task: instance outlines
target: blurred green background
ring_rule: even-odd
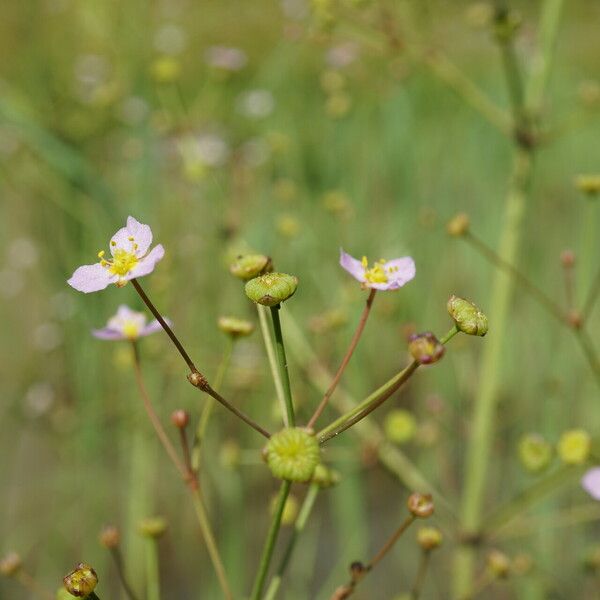
[[[121,303],[142,309],[132,286],[84,296],[65,285],[75,267],[92,261],[130,214],[151,226],[167,257],[143,283],[159,309],[169,316],[203,372],[213,378],[226,343],[215,322],[220,314],[234,314],[255,320],[255,311],[226,267],[235,254],[252,249],[272,256],[277,268],[300,277],[298,293],[284,308],[303,328],[325,366],[336,369],[362,308],[366,293],[337,265],[340,245],[358,257],[414,256],[418,277],[401,291],[379,294],[364,336],[342,384],[358,399],[395,373],[407,361],[405,335],[414,328],[444,334],[450,324],[444,305],[451,292],[470,297],[486,310],[494,270],[466,244],[447,237],[444,223],[457,211],[468,212],[477,235],[495,247],[511,168],[512,143],[403,50],[392,53],[370,23],[379,3],[340,3],[357,22],[323,30],[303,0],[263,1],[27,0],[0,4],[0,352],[0,552],[18,550],[30,571],[51,590],[79,559],[92,563],[100,573],[102,598],[120,598],[115,571],[96,538],[103,523],[121,527],[131,577],[143,589],[144,551],[135,526],[140,517],[162,513],[171,528],[160,546],[164,598],[216,598],[220,596],[183,487],[155,441],[136,391],[127,344],[94,340],[89,329],[102,326]],[[543,121],[560,134],[537,155],[532,198],[528,205],[519,268],[561,304],[565,295],[559,256],[566,247],[578,251],[578,298],[583,298],[597,267],[598,210],[572,186],[576,174],[598,171],[600,121],[593,112],[600,64],[600,4],[573,0],[565,5]],[[535,430],[554,443],[566,428],[585,426],[592,434],[600,425],[596,389],[589,368],[571,336],[517,289],[506,334],[500,401],[486,507],[498,506],[535,480],[519,464],[516,449],[520,435]],[[327,444],[326,457],[344,475],[340,486],[323,494],[296,552],[281,598],[327,598],[345,579],[348,562],[369,557],[400,522],[408,489],[378,464],[368,444],[351,432]],[[202,478],[217,537],[238,594],[249,590],[268,523],[267,507],[277,487],[259,458],[260,439],[217,408],[210,432]],[[421,372],[373,417],[379,423],[393,406],[409,408],[419,424],[417,436],[401,448],[458,508],[468,425],[483,339],[456,338],[442,363]],[[538,566],[527,575],[486,591],[482,598],[593,598],[594,580],[582,571],[581,559],[600,531],[594,520],[565,527],[532,526],[533,531],[498,543],[507,553],[529,552]],[[486,25],[483,3],[415,1],[419,34],[426,44],[444,50],[500,107],[509,107],[499,54]],[[272,431],[280,421],[259,333],[237,344],[223,392]],[[153,400],[164,419],[181,406],[197,416],[205,399],[186,383],[184,366],[162,332],[142,342],[142,361]],[[355,597],[390,598],[411,588],[418,556],[412,530]],[[532,62],[540,2],[515,2],[523,17],[516,49],[526,71]],[[435,558],[424,598],[448,598],[454,547],[450,539]],[[320,398],[301,364],[291,358],[291,377],[300,416],[307,420]],[[572,506],[596,508],[575,483],[532,511],[537,518]],[[2,579],[0,598],[29,598],[14,581]],[[240,447],[239,465],[223,462],[224,443]],[[381,3],[395,15],[397,2]],[[598,311],[589,331],[598,331]]]

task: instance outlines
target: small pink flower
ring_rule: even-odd
[[[104,250],[98,253],[99,262],[91,265],[86,265],[79,267],[68,281],[69,285],[79,291],[86,293],[100,291],[112,283],[121,288],[130,280],[150,274],[154,269],[156,264],[164,257],[164,247],[160,244],[156,246],[148,253],[153,238],[151,228],[147,225],[142,224],[129,215],[126,227],[122,228],[111,238],[110,245],[111,259],[106,259]]]
[[[405,257],[394,259],[389,261],[381,260],[369,267],[367,258],[363,257],[361,261],[354,258],[340,249],[340,265],[356,279],[361,283],[363,288],[371,288],[379,290],[392,290],[400,288],[414,278],[416,270],[414,262],[411,257]]]
[[[587,471],[582,478],[581,484],[585,491],[593,498],[600,501],[600,467],[594,467]]]
[[[147,319],[145,313],[134,311],[125,305],[120,305],[116,314],[108,320],[106,327],[92,330],[92,335],[98,339],[109,340],[135,340],[141,337],[145,337],[162,329],[160,324],[156,319],[147,324]],[[170,319],[165,319],[166,323],[171,325]]]

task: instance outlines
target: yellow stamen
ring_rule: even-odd
[[[138,338],[139,334],[139,328],[137,324],[133,322],[128,322],[123,325],[122,330],[124,335],[129,339],[133,340]]]
[[[384,258],[373,264],[372,268],[368,268],[368,260],[364,256],[361,262],[365,270],[365,278],[367,282],[372,283],[388,283],[388,274],[392,269],[388,271],[384,268],[385,260]]]

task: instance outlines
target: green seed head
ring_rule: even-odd
[[[252,322],[235,317],[223,316],[218,318],[218,326],[221,331],[231,336],[236,338],[250,335],[254,330],[254,325]]]
[[[384,430],[387,438],[391,441],[398,444],[403,444],[408,442],[415,437],[417,429],[417,423],[413,414],[405,409],[392,409],[386,416],[384,422]]]
[[[519,457],[524,467],[529,471],[535,473],[543,471],[549,465],[552,458],[552,446],[540,435],[533,432],[522,437],[519,443]]]
[[[572,429],[564,432],[559,439],[558,448],[558,453],[561,459],[565,464],[578,465],[585,463],[590,455],[591,447],[591,438],[588,432],[582,429]]]
[[[282,273],[269,273],[250,280],[245,285],[246,296],[256,303],[271,307],[281,303],[291,297],[296,291],[298,283],[297,277]]]
[[[341,478],[339,472],[326,466],[322,463],[319,463],[315,469],[312,479],[312,482],[317,484],[322,488],[326,488],[334,486],[338,484]]]
[[[449,298],[447,305],[448,312],[454,321],[457,327],[460,331],[469,335],[485,336],[488,331],[488,320],[485,314],[481,312],[477,306],[469,301],[454,295]]]
[[[440,530],[435,527],[423,527],[417,531],[417,541],[423,550],[430,551],[439,547],[442,542],[442,535]]]
[[[460,237],[464,235],[468,232],[470,224],[469,216],[465,213],[459,213],[452,218],[447,224],[447,230],[448,234],[454,237]]]
[[[492,550],[487,557],[487,567],[489,572],[495,577],[501,579],[507,578],[510,572],[510,568],[511,566],[509,556],[498,550]]]
[[[230,266],[230,273],[236,277],[243,280],[249,280],[258,276],[269,272],[273,270],[272,262],[269,256],[258,254],[250,254],[246,255],[239,255],[236,259]]]
[[[74,570],[64,577],[63,581],[65,589],[73,596],[80,598],[86,598],[94,591],[98,583],[98,578],[96,573],[92,567],[85,563],[79,563]]]
[[[600,193],[600,174],[594,174],[592,175],[579,175],[575,180],[575,184],[578,190],[583,193],[591,197],[597,197]]]
[[[272,435],[264,449],[263,453],[269,468],[274,476],[281,479],[297,482],[306,482],[310,481],[320,460],[320,451],[318,442],[314,434],[302,428],[295,427],[285,429]]]
[[[168,522],[162,517],[156,516],[142,519],[138,524],[138,532],[144,537],[157,539],[165,533],[168,527]]]

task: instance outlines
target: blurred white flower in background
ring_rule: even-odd
[[[284,15],[286,17],[293,20],[302,20],[308,17],[310,13],[308,2],[305,0],[281,0],[281,8]]]
[[[61,291],[53,295],[50,299],[50,306],[57,319],[62,320],[67,320],[75,314],[76,310],[76,303],[72,294],[67,291]]]
[[[356,61],[360,55],[360,48],[358,44],[354,42],[343,42],[332,47],[326,52],[325,59],[327,65],[333,68],[340,69],[347,67]]]
[[[55,397],[54,387],[48,382],[37,382],[31,385],[26,392],[23,401],[23,410],[27,418],[36,418],[41,416],[48,412],[54,403]]]
[[[205,60],[207,65],[213,68],[234,72],[243,69],[246,65],[248,61],[246,53],[242,50],[238,48],[217,45],[209,47],[205,52]]]
[[[244,92],[238,97],[237,104],[237,108],[240,113],[249,118],[258,120],[263,119],[270,115],[273,111],[275,107],[275,99],[270,91],[263,89],[255,89]]]
[[[128,125],[135,125],[144,121],[148,116],[150,112],[150,108],[147,102],[143,98],[136,96],[129,96],[122,101],[118,109],[118,113],[121,120]]]
[[[39,255],[36,245],[32,239],[23,237],[14,240],[10,245],[8,251],[8,256],[10,264],[13,268],[20,269],[27,269],[32,267],[37,263]]]
[[[37,326],[33,331],[33,337],[32,341],[35,349],[44,352],[49,352],[57,348],[62,344],[63,338],[62,329],[58,324],[51,322],[46,322]]]
[[[163,54],[170,55],[177,55],[183,52],[187,46],[188,35],[180,26],[172,23],[161,25],[155,34],[154,39],[154,46],[157,51]]]

